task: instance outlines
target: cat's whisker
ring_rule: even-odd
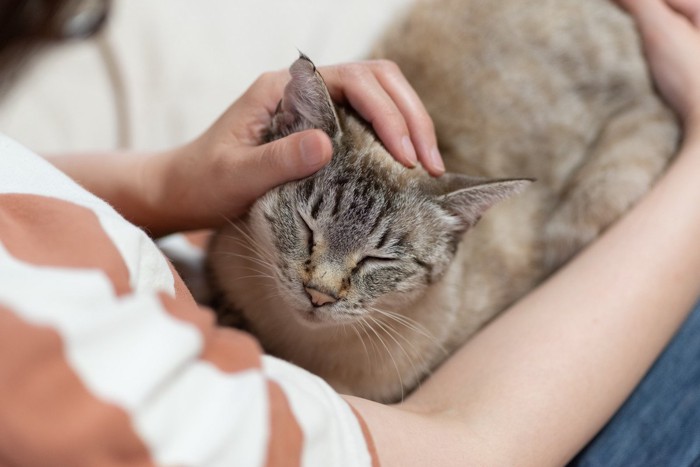
[[[406,342],[412,351],[417,354],[415,345],[398,331],[390,326],[389,323],[382,323],[378,320],[375,320],[375,322],[379,327],[385,331],[389,338],[391,338],[408,360],[408,361],[412,368],[415,377],[419,381],[421,374],[416,367],[414,363],[414,359],[404,347],[392,334],[395,334]]]
[[[376,343],[375,344],[374,340],[367,330],[368,325],[364,319],[361,319],[361,320],[357,322],[360,326],[361,329],[367,337],[373,349],[373,354],[375,358],[379,358],[379,350]]]
[[[257,255],[262,257],[264,259],[271,261],[274,259],[272,253],[265,251],[262,246],[255,243],[251,244],[250,241],[246,242],[244,240],[237,237],[229,236],[224,235],[223,238],[227,238],[232,240],[238,245],[244,248],[250,252]]]
[[[268,274],[272,276],[272,274],[269,270],[265,269],[260,269],[250,266],[246,265],[242,265],[239,263],[231,263],[220,267],[218,270],[225,273],[234,270],[244,270],[258,273],[263,274]]]
[[[242,224],[239,220],[233,221],[227,218],[226,217],[226,221],[234,228],[244,237],[246,238],[253,243],[255,242],[254,238],[247,232],[241,227],[241,224],[247,229],[249,228],[246,224]]]
[[[230,252],[224,251],[219,251],[221,252],[217,252],[217,254],[224,254],[228,253],[229,254],[233,253],[241,255],[247,258],[255,259],[262,262],[272,265],[274,264],[274,260],[270,258],[260,255],[255,252],[252,253],[254,254],[247,254],[243,252],[239,252],[231,251]]]
[[[375,312],[381,316],[392,320],[425,337],[434,338],[434,336],[422,325],[418,322],[397,313],[375,307],[370,306],[369,309]]]
[[[251,246],[255,248],[261,253],[266,253],[262,247],[259,241],[255,238],[248,232],[245,231],[238,225],[233,226],[238,230],[241,235],[248,241]],[[250,227],[245,226],[247,230]]]
[[[234,240],[240,244],[240,245],[250,249],[255,253],[266,258],[266,259],[271,260],[273,259],[271,253],[265,251],[261,244],[251,235],[247,232],[240,226],[240,222],[234,222],[226,218],[226,220],[229,224],[236,229],[245,240],[247,240],[247,244],[240,239],[236,237],[228,235],[223,237],[228,238]],[[243,224],[244,227],[249,228],[247,225]]]
[[[416,356],[420,357],[420,352],[415,352],[416,348],[415,343],[402,334],[399,330],[391,326],[391,324],[387,322],[383,322],[379,319],[375,319],[376,324],[378,325],[388,333],[394,334],[403,340],[414,352]],[[403,350],[403,346],[397,342],[397,343]]]
[[[261,266],[272,268],[274,268],[274,264],[266,262],[258,258],[253,257],[248,255],[244,255],[236,253],[230,252],[219,252],[220,255],[225,256],[230,256],[234,257],[248,260],[253,262]]]
[[[418,322],[400,314],[370,306],[369,309],[388,319],[390,319],[404,326],[410,330],[427,338],[432,343],[438,347],[443,354],[449,355],[449,353],[442,343],[426,328]]]
[[[234,279],[228,278],[224,280],[234,282],[243,279],[257,278],[264,279],[268,279],[273,281],[277,279],[272,273],[254,268],[249,267],[245,267],[238,265],[232,265],[229,267],[223,267],[219,269],[219,274],[224,278],[228,272],[233,271],[234,273],[239,269],[241,269],[256,274],[240,277],[236,274]]]
[[[364,350],[365,354],[367,358],[368,364],[371,363],[369,352],[367,347],[360,333],[354,325],[360,322],[353,322],[349,324],[351,329],[354,331],[358,338]]]
[[[256,278],[274,279],[274,276],[263,274],[257,274],[255,275],[251,275],[243,276],[235,278],[232,282],[235,282],[240,280]]]
[[[253,256],[247,255],[243,255],[239,253],[225,252],[217,252],[218,255],[223,256],[231,256],[237,258],[244,259],[250,261],[250,262],[267,269],[274,269],[273,265],[264,261]],[[237,267],[241,263],[236,263],[232,265]]]
[[[287,297],[283,291],[278,290],[274,290],[264,295],[259,296],[264,300],[277,299],[282,299],[282,301],[285,301]]]
[[[264,253],[243,243],[238,239],[234,241],[241,247],[245,249],[251,256],[270,263],[274,263],[274,258],[270,255]]]
[[[381,309],[376,307],[370,307],[371,311],[375,311],[381,315],[391,319],[398,322],[402,324],[410,329],[422,334],[427,337],[435,337],[429,332],[430,331],[418,322],[412,319],[398,313],[386,310]]]
[[[257,270],[253,268],[241,268],[248,272],[256,274],[259,277],[264,277],[272,279],[275,277],[271,274],[267,271],[265,271]],[[250,276],[245,276],[248,277],[252,277]]]
[[[379,341],[385,349],[393,364],[396,371],[401,389],[401,401],[405,400],[404,399],[405,393],[403,378],[400,371],[397,363],[389,347],[380,336],[379,332],[370,325],[369,324],[369,329],[373,332]],[[362,318],[362,320],[369,318],[372,322],[376,323],[376,319],[370,316],[365,317],[367,318]]]
[[[375,309],[380,315],[394,320],[398,323],[407,326],[417,332],[426,336],[438,347],[444,352],[447,353],[442,344],[428,332],[426,335],[417,328],[412,328],[407,324],[410,324],[410,319],[389,311]],[[408,344],[408,345],[423,364],[427,363],[427,358],[417,351],[415,343],[410,340],[400,332],[389,325],[389,323],[385,323],[387,334],[390,330]],[[421,387],[421,381],[424,376],[424,374],[418,371],[412,359],[398,342],[394,339],[397,344],[408,358],[417,381],[417,387]],[[409,321],[409,323],[396,319],[398,317],[404,318]],[[377,320],[377,324],[379,324],[379,320]]]

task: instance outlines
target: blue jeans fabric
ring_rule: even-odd
[[[692,312],[679,332],[630,397],[598,435],[579,453],[569,466],[591,467],[595,466],[616,467],[680,467],[689,466],[700,467],[700,302]]]

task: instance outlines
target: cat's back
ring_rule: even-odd
[[[574,166],[597,137],[606,119],[643,95],[652,93],[632,21],[609,0],[423,0],[416,3],[406,17],[395,25],[376,49],[374,55],[397,62],[426,105],[435,122],[448,169],[492,176],[535,176],[546,183],[548,174],[539,161],[557,157],[561,166]]]
[[[384,37],[372,55],[396,62],[422,99],[435,124],[440,149],[449,171],[492,177],[531,177],[538,180],[526,192],[491,209],[461,242],[458,258],[446,279],[459,291],[449,302],[460,304],[459,323],[450,344],[456,347],[484,323],[599,235],[644,194],[665,167],[677,147],[678,127],[676,119],[655,93],[632,19],[609,0],[418,0]]]

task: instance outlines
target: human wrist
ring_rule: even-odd
[[[700,145],[700,109],[694,113],[690,115],[685,121],[684,126],[684,138],[683,145],[686,146],[696,147]]]
[[[182,174],[188,170],[180,166],[184,155],[188,150],[188,145],[164,151],[145,155],[135,177],[136,186],[135,191],[140,195],[140,212],[143,218],[138,224],[147,230],[151,236],[158,237],[188,228],[188,221],[185,215],[187,209],[181,205],[187,188]]]
[[[679,154],[688,152],[696,154],[700,153],[700,110],[695,117],[689,117],[684,119],[682,140],[679,151]]]

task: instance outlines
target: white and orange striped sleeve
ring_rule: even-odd
[[[263,355],[254,339],[238,331],[216,327],[211,312],[197,306],[182,282],[150,239],[141,231],[122,219],[110,206],[80,188],[51,165],[0,134],[0,465],[25,466],[279,466],[369,466],[378,464],[369,434],[357,414],[323,381],[292,365]]]

